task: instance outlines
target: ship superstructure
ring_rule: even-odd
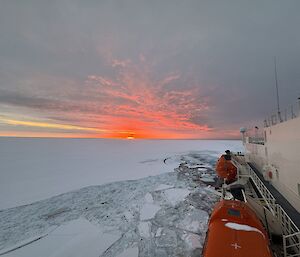
[[[286,111],[283,119],[280,112],[266,120],[263,130],[255,127],[252,134],[250,129],[241,128],[245,152],[232,153],[228,150],[220,158],[217,163],[216,172],[219,178],[215,188],[220,190],[221,200],[214,209],[210,221],[203,253],[205,257],[214,257],[223,254],[238,256],[253,256],[268,256],[269,246],[273,256],[295,257],[300,255],[300,101],[299,110],[296,114],[292,108],[289,120]],[[237,224],[234,229],[247,227],[247,232],[235,231],[224,227],[228,222]],[[229,214],[230,208],[236,213],[241,213],[237,205],[243,206],[245,213],[237,218]],[[253,221],[257,222],[257,225],[250,224],[247,218],[253,210]],[[264,241],[259,241],[262,239],[253,231],[265,233]],[[253,246],[255,250],[247,252],[247,242]],[[220,242],[219,237],[220,233],[227,240]],[[215,213],[218,213],[218,222],[216,223]],[[232,245],[240,246],[232,249]],[[218,244],[218,249],[214,246]]]
[[[264,120],[264,129],[257,128],[256,126],[252,132],[243,128],[241,130],[245,152],[242,156],[235,156],[233,161],[238,168],[238,176],[240,180],[247,178],[246,191],[248,186],[248,196],[252,194],[253,198],[248,197],[250,203],[263,220],[266,215],[265,222],[266,227],[271,233],[281,235],[283,242],[283,256],[300,256],[300,101],[296,106],[292,106],[282,114],[278,113]],[[267,211],[267,216],[265,210]]]
[[[252,164],[263,176],[266,181],[279,191],[296,210],[300,213],[300,117],[299,113],[292,112],[291,119],[279,122],[279,118],[275,118],[275,116],[265,120],[265,126],[260,133],[257,127],[255,129],[254,135],[246,132],[244,132],[243,139],[245,150],[245,157],[246,161]]]

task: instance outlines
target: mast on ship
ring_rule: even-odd
[[[280,109],[279,98],[278,82],[277,75],[277,70],[276,59],[276,55],[274,58],[275,77],[276,92],[277,96],[277,110],[279,121],[281,122],[283,121],[281,115]]]

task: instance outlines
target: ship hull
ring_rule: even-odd
[[[263,128],[263,141],[260,143],[250,140],[256,137],[245,137],[244,143],[246,152],[246,160],[252,164],[261,172],[265,179],[277,189],[290,203],[296,210],[300,213],[300,148],[300,117],[275,125]]]

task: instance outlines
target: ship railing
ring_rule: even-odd
[[[269,208],[269,209],[278,220],[282,230],[283,244],[284,257],[289,257],[298,256],[300,257],[300,230],[295,224],[286,212],[282,207],[282,206],[276,203],[276,199],[274,197],[254,171],[248,164],[247,166],[249,171],[249,175],[255,185]]]
[[[300,254],[299,247],[300,247],[299,243],[300,233],[298,233],[300,232],[285,236],[284,234],[283,239],[283,241],[284,257],[293,257],[300,256]],[[295,241],[298,243],[291,243],[291,241]]]
[[[263,200],[268,208],[271,212],[277,219],[281,225],[283,241],[283,247],[284,257],[296,257],[296,256],[300,257],[300,230],[295,224],[286,212],[280,205],[276,203],[276,199],[267,188],[251,167],[247,164],[243,165],[234,159],[233,162],[237,168],[238,174],[239,179],[246,177],[250,178],[255,185],[257,189],[261,195]]]
[[[276,200],[269,190],[267,188],[254,171],[248,164],[247,166],[249,173],[249,175],[251,179],[257,188],[259,192],[263,198],[266,204],[269,208],[268,208],[272,213],[274,216],[276,213]]]
[[[278,219],[281,225],[283,237],[283,245],[284,257],[289,257],[300,256],[300,230],[290,218],[283,208],[279,205],[277,203],[276,208],[276,216]]]
[[[274,113],[266,118],[264,121],[264,127],[269,127],[285,121],[290,120],[296,118],[300,116],[300,97],[298,100],[298,103],[294,104],[292,104],[288,107],[283,110],[283,112],[280,112]]]
[[[237,160],[233,159],[232,160],[233,164],[236,166],[237,170],[238,177],[239,179],[245,177],[246,177],[250,178],[255,185],[262,197],[268,208],[272,213],[274,216],[276,212],[276,200],[269,190],[267,188],[249,165],[244,165],[240,164]]]

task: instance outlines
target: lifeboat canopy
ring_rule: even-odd
[[[269,247],[269,238],[263,226],[253,210],[245,203],[243,202],[231,200],[221,200],[215,207],[211,216],[205,243],[203,250],[203,257],[218,257],[222,256],[251,257],[255,256],[266,257],[273,257],[272,253]]]
[[[218,160],[216,166],[216,171],[219,177],[226,180],[227,183],[230,183],[236,180],[237,173],[237,169],[231,160],[231,152],[228,150],[225,151],[226,154],[221,155],[221,156]]]

